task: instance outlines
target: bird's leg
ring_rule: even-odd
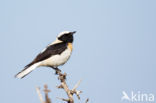
[[[56,70],[55,74],[59,74],[61,71],[57,66],[56,69],[54,70]]]
[[[57,67],[50,67],[56,71],[55,74],[57,74],[57,75],[62,71]]]

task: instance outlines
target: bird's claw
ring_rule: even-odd
[[[62,71],[59,69],[57,69],[55,72],[56,76],[57,75]]]

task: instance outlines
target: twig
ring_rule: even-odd
[[[41,103],[45,103],[43,99],[42,95],[40,91],[40,88],[38,87],[36,87],[36,91],[39,97]]]
[[[59,98],[61,97],[56,97],[56,98],[61,100],[64,101],[68,102],[69,100],[70,99]]]
[[[48,96],[48,92],[49,94],[50,90],[48,90],[48,86],[46,85],[44,85],[45,99],[45,100],[44,102],[43,97],[40,91],[40,88],[38,87],[36,87],[36,91],[39,97],[41,103],[51,103],[51,101],[49,97]]]
[[[85,103],[88,103],[89,99],[88,97],[87,100],[86,99]]]
[[[80,93],[82,93],[82,91],[80,91],[76,90],[80,84],[81,80],[79,80],[77,84],[76,84],[72,90],[73,95],[75,93],[79,100],[80,99],[80,95],[79,97]]]
[[[80,84],[82,80],[79,80],[72,90],[76,90],[76,89]]]
[[[48,92],[49,94],[50,90],[48,90],[48,86],[46,85],[44,85],[45,98],[45,103],[51,103],[51,101],[49,97],[48,96]]]

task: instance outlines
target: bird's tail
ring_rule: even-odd
[[[35,64],[31,63],[26,66],[25,67],[24,69],[14,76],[17,78],[23,78],[30,73],[36,68],[40,65],[40,61],[39,63],[33,63]]]

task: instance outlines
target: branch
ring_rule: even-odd
[[[65,80],[66,80],[66,75],[68,74],[64,73],[63,75],[60,71],[57,71],[58,76],[59,75],[58,79],[60,80],[61,84],[61,85],[57,87],[64,89],[69,99],[62,99],[64,102],[64,100],[68,100],[67,103],[74,103],[73,94],[72,94],[70,89],[69,89],[67,84]]]
[[[78,98],[79,100],[80,98],[79,94],[83,92],[78,90],[77,89],[81,82],[81,80],[78,81],[73,88],[73,89],[70,90],[66,82],[66,78],[67,74],[65,72],[64,74],[60,72],[62,71],[59,70],[57,71],[56,72],[57,76],[58,74],[58,78],[61,83],[62,84],[56,87],[59,88],[64,89],[64,90],[66,93],[68,97],[67,99],[62,98],[58,97],[57,98],[68,103],[74,103],[73,95],[74,95],[75,93]],[[45,100],[46,101],[44,101],[40,91],[40,89],[38,86],[36,89],[38,95],[41,102],[42,103],[51,103],[51,101],[49,97],[48,96],[48,92],[49,94],[50,90],[48,90],[48,86],[46,85],[44,85]],[[87,103],[88,103],[89,99],[88,99],[84,102]]]
[[[69,90],[67,83],[66,82],[66,78],[67,74],[66,73],[62,74],[61,71],[56,71],[59,76],[58,79],[60,80],[61,84],[61,85],[57,87],[60,88],[64,89],[68,97],[68,99],[60,98],[58,99],[60,99],[67,102],[68,103],[74,103],[73,94],[77,94],[75,95],[79,98],[77,99],[80,99],[80,95],[79,97],[80,93],[82,93],[82,91],[80,91],[76,90],[80,84],[81,80],[79,81],[78,82],[71,91],[70,88]]]

